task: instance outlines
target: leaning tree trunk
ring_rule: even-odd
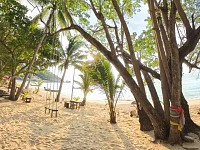
[[[45,40],[47,36],[47,32],[49,31],[49,26],[54,13],[56,7],[54,5],[53,9],[50,14],[45,27],[44,32],[44,33],[41,38],[34,52],[34,54],[30,62],[28,67],[27,72],[24,77],[23,81],[15,96],[16,101],[19,97],[24,87],[27,80],[28,76],[35,61],[37,56],[38,51],[41,49],[42,45]]]
[[[68,63],[66,67],[64,67],[64,71],[61,79],[59,88],[58,93],[56,99],[56,101],[59,101],[62,89],[63,83],[64,83],[64,79],[66,72],[66,71],[68,67]]]
[[[147,83],[147,85],[149,89],[151,95],[155,110],[159,113],[162,118],[166,117],[164,116],[164,112],[160,101],[156,90],[154,85],[150,76],[146,71],[142,71],[145,79]]]
[[[30,84],[32,76],[32,73],[29,74],[29,79],[27,84],[25,88],[25,89],[29,89]]]

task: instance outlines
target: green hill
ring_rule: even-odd
[[[42,80],[47,80],[52,82],[56,82],[61,80],[61,78],[49,71],[44,71],[46,72],[39,72],[34,75],[38,77]]]

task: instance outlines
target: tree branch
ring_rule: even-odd
[[[114,45],[109,32],[108,27],[106,23],[105,19],[102,13],[103,12],[98,12],[97,14],[97,12],[92,1],[93,0],[90,0],[92,7],[92,9],[97,18],[101,21],[102,25],[106,35],[106,39],[107,39],[112,53],[113,55],[111,56],[116,57],[116,53]]]
[[[103,46],[99,41],[94,38],[89,34],[83,30],[80,26],[76,25],[72,25],[72,29],[73,28],[79,32],[80,32],[83,37],[87,40],[94,46],[102,53],[108,58],[111,58],[112,53],[106,49],[107,48]]]
[[[158,53],[160,57],[159,58],[160,62],[162,65],[163,70],[163,74],[165,74],[167,81],[168,86],[171,87],[171,83],[170,70],[168,65],[168,61],[164,50],[163,43],[159,29],[157,20],[156,15],[154,3],[154,0],[148,0],[148,4],[150,12],[150,16],[151,16],[153,26],[155,29],[155,35],[158,49]]]
[[[168,31],[169,25],[168,12],[168,4],[166,0],[163,0],[163,7],[160,7],[160,8],[163,18],[166,28],[167,32]],[[157,7],[158,7],[158,6],[157,5]]]
[[[93,2],[94,1],[90,0],[91,6],[92,9],[94,13],[97,18],[97,19],[101,20],[101,15],[99,11],[99,13],[97,12]]]
[[[177,9],[182,21],[183,21],[183,23],[186,29],[186,33],[188,37],[192,32],[192,29],[189,21],[184,11],[180,2],[180,0],[174,0],[174,2],[176,6]]]
[[[188,61],[189,60],[183,59],[183,63],[185,63],[189,68],[189,72],[191,72],[192,68],[200,69],[200,67],[197,66],[197,64],[193,64]]]
[[[155,78],[159,80],[160,80],[160,74],[158,73],[154,70],[146,66],[140,62],[139,61],[139,65],[141,69],[149,73]]]
[[[128,45],[129,51],[130,51],[130,55],[133,67],[138,83],[139,86],[142,92],[145,94],[145,90],[143,81],[141,75],[140,69],[137,61],[136,58],[134,50],[133,44],[129,30],[126,22],[118,4],[117,0],[112,0],[112,3],[115,10],[121,23],[123,29],[125,34]]]
[[[160,80],[160,74],[158,73],[154,70],[148,67],[143,64],[138,60],[136,61],[138,62],[140,69],[141,69],[149,73],[154,77],[155,77],[155,78]],[[125,59],[127,63],[132,64],[131,61],[130,53],[129,55],[126,51],[122,51],[122,57],[124,57],[124,59]]]
[[[193,30],[193,34],[188,38],[187,37],[187,41],[179,48],[179,55],[181,60],[183,60],[185,56],[186,56],[195,49],[196,46],[199,41],[200,37],[200,25],[194,32]]]
[[[71,27],[62,28],[55,32],[49,35],[52,36],[53,36],[60,33],[61,32],[67,31],[75,28],[72,27],[74,26],[69,26]]]
[[[13,53],[13,50],[8,47],[1,39],[0,42],[6,49],[7,49],[9,53]]]

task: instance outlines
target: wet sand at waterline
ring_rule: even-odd
[[[117,124],[110,125],[109,118],[108,105],[106,105],[106,101],[88,101],[86,106],[79,109],[68,109],[63,107],[63,102],[58,102],[58,118],[52,117],[51,119],[50,114],[44,114],[45,100],[46,96],[44,92],[40,92],[37,94],[32,95],[32,99],[31,103],[23,103],[22,100],[15,102],[10,101],[0,98],[0,149],[3,150],[73,150],[169,150],[181,150],[185,148],[200,148],[200,142],[198,138],[195,134],[188,134],[195,139],[195,143],[184,143],[183,146],[172,146],[163,142],[154,143],[153,131],[149,132],[143,132],[139,130],[139,125],[138,118],[134,116],[130,118],[130,111],[136,109],[128,102],[119,102],[117,106]],[[200,108],[200,100],[197,100],[189,102],[190,106],[191,115],[194,121],[200,126],[200,115],[197,113]]]

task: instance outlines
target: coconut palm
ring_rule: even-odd
[[[91,82],[90,77],[88,72],[84,71],[83,70],[83,74],[79,75],[81,79],[81,82],[77,81],[74,82],[77,84],[78,84],[79,88],[82,90],[84,95],[83,100],[81,103],[81,106],[85,106],[86,102],[86,98],[88,93],[93,90],[90,88],[91,84]]]
[[[59,89],[57,96],[57,101],[59,101],[60,96],[62,88],[63,82],[64,82],[64,78],[66,74],[66,72],[69,66],[71,65],[76,67],[76,65],[81,63],[84,58],[87,57],[78,49],[82,46],[82,42],[77,39],[77,37],[72,37],[74,38],[70,38],[69,41],[67,48],[63,49],[64,48],[59,49],[59,64],[60,62],[59,69],[62,70],[63,70],[63,72],[60,84]]]
[[[116,123],[116,112],[115,108],[116,108],[117,99],[119,98],[118,91],[116,91],[120,88],[119,84],[120,78],[115,79],[115,77],[112,71],[111,65],[110,64],[102,55],[98,53],[98,54],[94,56],[94,61],[89,65],[87,70],[88,70],[90,77],[94,85],[98,86],[99,88],[103,90],[103,91],[106,95],[108,102],[110,114],[110,123]]]

